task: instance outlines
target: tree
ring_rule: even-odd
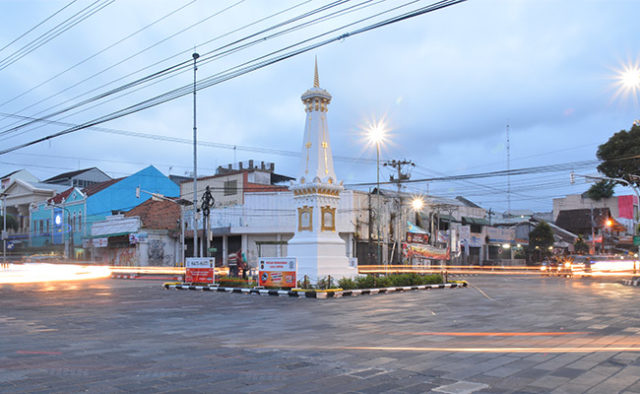
[[[548,249],[553,245],[554,241],[554,237],[553,232],[549,224],[542,220],[529,234],[529,247],[534,256],[540,259],[545,255],[549,254]]]
[[[590,249],[588,244],[584,241],[582,235],[579,235],[574,245],[574,249],[576,253],[581,254],[588,254]]]
[[[631,179],[630,175],[640,175],[640,124],[634,124],[629,131],[623,130],[616,133],[605,143],[599,146],[597,153],[597,158],[603,162],[597,168],[600,173],[612,178],[622,178],[640,187],[640,178]]]
[[[584,194],[584,196],[596,201],[598,201],[605,198],[609,198],[613,196],[616,183],[615,181],[607,180],[601,180],[591,186]]]
[[[14,216],[7,214],[6,225],[7,229],[12,229],[15,231],[19,230],[18,229],[18,223]],[[0,213],[0,232],[3,228],[4,224],[4,219],[2,215]]]

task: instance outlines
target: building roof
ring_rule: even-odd
[[[84,189],[83,191],[87,197],[97,193],[118,182],[126,178],[122,177],[120,178],[112,179],[107,181],[92,185]]]
[[[93,168],[88,168],[80,170],[72,171],[60,174],[57,175],[51,178],[44,180],[44,182],[51,182],[69,178],[71,178],[78,175],[93,169],[96,169],[96,167],[91,167]]]
[[[9,173],[1,177],[0,178],[0,179],[4,179],[9,177],[17,173],[22,170],[16,170],[14,171]]]
[[[124,214],[125,217],[131,217],[135,216],[139,217],[142,222],[142,227],[148,229],[159,229],[174,230],[179,229],[178,221],[180,220],[180,206],[176,203],[162,200],[156,201],[148,198],[148,200],[134,208]]]
[[[53,197],[46,201],[50,204],[61,204],[63,200],[67,199],[74,189],[74,187],[70,187],[62,192],[57,194]]]
[[[461,196],[458,196],[454,198],[464,204],[464,205],[475,208],[482,208],[482,207],[465,198]]]

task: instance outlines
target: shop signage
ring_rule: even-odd
[[[297,269],[296,258],[290,257],[284,257],[280,258],[261,258],[259,262],[259,286],[278,287],[289,287],[291,288],[296,286],[296,273]]]

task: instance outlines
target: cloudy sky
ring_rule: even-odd
[[[585,191],[589,185],[580,180],[575,186],[569,183],[569,167],[581,174],[594,173],[594,165],[582,163],[594,159],[597,146],[640,117],[638,97],[620,90],[616,73],[640,60],[637,26],[640,2],[633,0],[471,0],[331,43],[198,91],[198,174],[212,174],[217,166],[248,159],[275,163],[277,173],[295,174],[304,126],[304,110],[299,96],[312,85],[314,57],[318,59],[321,86],[334,95],[328,114],[337,174],[346,184],[376,182],[375,150],[368,146],[362,132],[368,122],[385,118],[390,132],[381,154],[382,160],[407,159],[417,164],[410,174],[414,180],[538,166],[556,166],[563,171],[452,182],[418,182],[407,186],[407,191],[452,197],[462,195],[487,208],[502,211],[511,209],[551,210],[551,198]],[[201,54],[197,80],[202,84],[239,67],[305,47],[433,3],[429,1],[293,1],[227,0],[223,1],[5,0],[0,3],[0,151],[113,114],[192,83],[191,55],[194,49]],[[64,171],[96,166],[114,177],[126,176],[152,163],[165,174],[186,175],[192,171],[192,95],[186,94],[164,103],[100,124],[101,129],[86,129],[0,155],[0,175],[24,167],[42,180]],[[274,29],[275,25],[327,5],[327,9]],[[125,85],[163,70],[171,71],[126,89]],[[507,124],[509,128],[511,161],[507,162]],[[28,118],[47,118],[24,126]],[[383,181],[389,178],[389,169],[382,168]],[[631,193],[620,187],[618,193]]]

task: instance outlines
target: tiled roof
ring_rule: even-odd
[[[145,229],[158,229],[175,230],[179,229],[178,221],[180,220],[180,207],[178,204],[168,201],[155,201],[150,199],[125,213],[125,217],[131,217],[136,216],[140,218]]]
[[[61,204],[63,200],[67,198],[71,193],[74,189],[74,187],[70,187],[64,191],[55,195],[55,196],[46,201],[50,204]]]
[[[88,196],[90,196],[97,193],[118,182],[123,179],[125,178],[123,177],[115,179],[114,179],[89,186],[82,191]]]

